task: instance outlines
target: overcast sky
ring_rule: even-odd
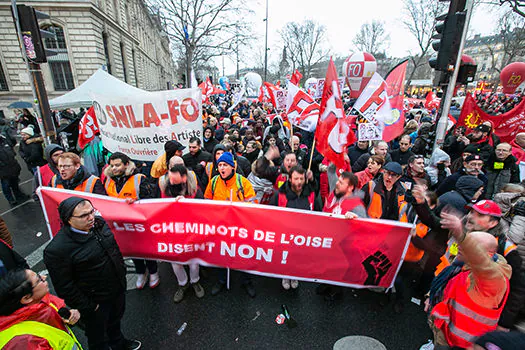
[[[386,54],[395,57],[402,57],[407,55],[410,50],[417,52],[417,43],[403,25],[403,0],[353,0],[349,1],[339,0],[269,0],[269,16],[268,45],[270,49],[269,61],[278,61],[281,55],[282,45],[278,31],[288,22],[293,21],[301,22],[306,19],[312,19],[326,26],[329,45],[333,53],[346,56],[350,54],[353,50],[352,40],[362,25],[375,19],[385,22],[386,31],[390,34],[390,44]],[[495,29],[496,25],[497,13],[494,6],[480,5],[474,12],[470,27],[470,35],[477,33],[484,35],[491,34]],[[255,13],[253,17],[254,30],[260,38],[257,43],[261,48],[259,52],[264,52],[264,41],[265,25],[264,20],[266,0],[248,0],[248,3]],[[225,58],[225,71],[227,75],[235,73],[235,65],[231,58]],[[218,58],[215,62],[222,72],[222,59]],[[247,66],[241,63],[241,69]]]

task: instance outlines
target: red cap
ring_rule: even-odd
[[[484,215],[488,215],[496,217],[502,217],[502,213],[500,208],[498,204],[491,200],[482,200],[473,205],[468,205],[467,207],[474,210],[480,214]]]

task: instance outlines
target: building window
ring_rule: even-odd
[[[71,70],[69,62],[48,62],[50,67],[53,79],[54,85],[54,89],[57,91],[65,91],[74,89],[74,84]]]
[[[108,37],[107,33],[103,32],[102,34],[104,51],[107,70],[108,74],[112,74],[110,57],[109,52],[108,41]]]
[[[55,24],[54,24],[43,27],[46,31],[55,32],[56,38],[45,38],[44,43],[45,48],[53,50],[58,53],[54,56],[50,56],[47,58],[53,81],[55,91],[66,91],[74,89],[74,85],[73,76],[68,55],[67,46],[63,28]]]
[[[126,83],[128,82],[126,66],[125,53],[124,43],[120,42],[120,46],[121,58],[123,70],[124,80]]]
[[[8,86],[6,77],[2,66],[0,61],[0,91],[9,91],[9,87]]]

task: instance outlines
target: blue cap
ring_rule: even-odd
[[[219,158],[217,162],[217,164],[224,162],[233,167],[235,167],[235,164],[234,159],[232,153],[228,152],[224,152]]]
[[[384,170],[389,171],[398,175],[402,175],[403,171],[401,166],[399,163],[395,162],[388,162],[383,168]]]

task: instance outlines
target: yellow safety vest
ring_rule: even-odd
[[[51,347],[56,350],[83,350],[80,344],[72,332],[66,327],[68,329],[69,333],[41,322],[31,321],[23,321],[12,326],[7,329],[0,332],[0,348],[2,348],[12,339],[17,336],[24,335],[30,335],[42,338],[48,341]]]

